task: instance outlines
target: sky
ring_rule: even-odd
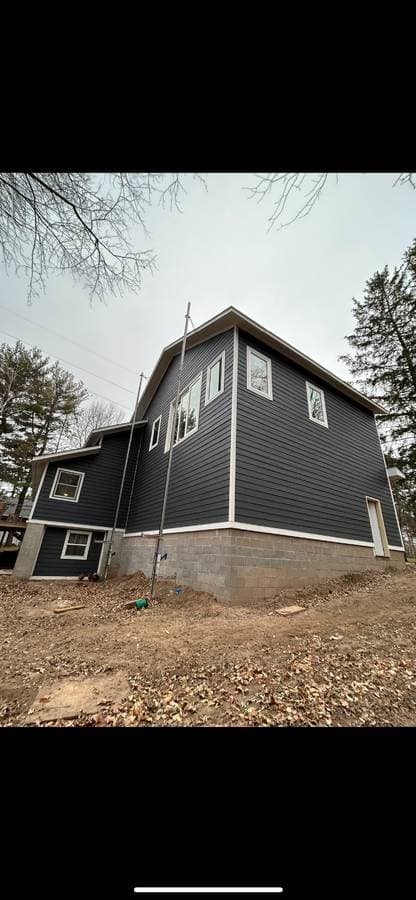
[[[349,380],[348,370],[337,358],[349,349],[344,337],[353,331],[352,297],[361,298],[367,279],[378,269],[400,265],[403,253],[416,236],[416,193],[409,184],[393,186],[397,174],[349,174],[331,175],[319,201],[308,216],[285,228],[266,233],[273,203],[270,197],[257,204],[243,188],[255,185],[254,175],[241,173],[205,175],[207,190],[189,175],[183,178],[187,193],[182,195],[182,214],[156,205],[150,209],[146,222],[152,237],[147,241],[139,227],[130,234],[137,250],[153,249],[158,259],[155,274],[145,274],[141,291],[90,303],[88,292],[69,277],[49,278],[45,293],[28,305],[26,280],[0,268],[0,342],[15,343],[5,332],[39,347],[47,354],[55,357],[94,393],[119,405],[127,420],[132,413],[140,370],[149,376],[164,346],[182,336],[187,301],[191,301],[191,316],[195,327],[232,305],[340,377]],[[65,337],[85,345],[85,351],[68,342]],[[45,327],[60,333],[61,338],[47,331]],[[75,366],[90,370],[88,375]]]

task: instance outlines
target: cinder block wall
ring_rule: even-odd
[[[393,550],[389,559],[376,558],[371,547],[365,547],[233,529],[218,530],[169,534],[163,537],[160,553],[168,552],[168,559],[160,563],[160,577],[171,577],[176,574],[178,583],[191,586],[195,589],[212,593],[224,602],[237,605],[247,605],[266,598],[271,598],[284,587],[293,588],[311,584],[344,574],[372,569],[383,571],[387,566],[404,566],[404,554]],[[129,574],[139,570],[151,574],[156,539],[145,537],[125,537],[121,542],[118,561],[120,574]]]

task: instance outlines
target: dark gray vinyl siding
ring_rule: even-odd
[[[128,432],[119,434],[112,434],[103,438],[102,446],[96,455],[69,459],[49,463],[48,468],[32,518],[49,521],[65,522],[112,527],[128,442]],[[49,498],[57,467],[85,473],[78,502],[54,499]],[[141,433],[140,429],[136,429],[133,439],[117,527],[124,527],[128,503]]]
[[[101,544],[95,543],[95,539],[101,541],[105,532],[93,532],[87,560],[61,559],[61,555],[67,531],[65,528],[46,526],[45,532],[33,575],[42,576],[56,576],[67,577],[96,572],[102,548]]]
[[[236,521],[361,541],[372,541],[365,495],[380,499],[389,543],[397,547],[401,543],[373,414],[268,348],[239,331],[239,355],[236,462]],[[247,345],[259,350],[272,360],[273,401],[263,398],[247,390]],[[309,419],[305,381],[324,389],[329,428],[325,428]]]
[[[170,528],[224,521],[228,519],[233,351],[233,328],[187,351],[185,357],[181,387],[186,388],[187,384],[202,371],[201,399],[198,430],[174,448],[165,528]],[[154,530],[159,527],[168,457],[168,453],[164,452],[170,404],[176,394],[179,361],[179,356],[173,360],[145,414],[148,424],[143,434],[143,441],[127,529],[128,532]],[[206,406],[205,399],[207,366],[225,349],[225,375],[224,392]],[[160,414],[162,418],[158,447],[148,451],[153,422]]]

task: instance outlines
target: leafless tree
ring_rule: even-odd
[[[143,273],[153,271],[156,265],[154,250],[134,250],[129,236],[131,227],[139,223],[146,238],[150,238],[146,223],[146,213],[154,202],[181,211],[180,199],[185,192],[184,177],[176,173],[114,173],[103,175],[84,173],[23,173],[0,173],[0,247],[7,272],[13,266],[17,274],[23,273],[28,279],[28,301],[45,289],[45,281],[49,275],[69,273],[88,290],[91,298],[95,296],[102,300],[106,294],[140,289]],[[205,180],[199,175],[194,175],[203,185]]]
[[[61,448],[70,449],[83,446],[92,430],[98,428],[112,425],[116,425],[123,421],[126,417],[116,405],[110,402],[93,401],[87,405],[81,407],[76,414],[68,421],[66,433],[62,443]]]
[[[252,186],[244,188],[249,194],[249,199],[257,199],[257,202],[261,202],[267,197],[275,197],[273,204],[273,210],[268,219],[269,225],[267,230],[270,231],[277,223],[279,230],[308,215],[320,198],[329,178],[332,173],[285,173],[255,174],[256,183]],[[414,173],[401,173],[392,186],[408,184],[415,189]],[[291,202],[300,195],[300,200],[290,214]],[[289,215],[288,221],[283,221],[285,209]],[[334,173],[333,177],[338,181],[338,173]]]

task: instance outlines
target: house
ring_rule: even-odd
[[[404,551],[391,489],[375,421],[382,408],[292,346],[231,306],[188,334],[176,424],[173,417],[182,339],[164,348],[139,401],[110,570],[128,574],[141,569],[150,575],[161,512],[171,430],[175,428],[171,476],[163,541],[160,573],[231,602],[249,602],[274,595],[278,588],[312,583],[342,573],[404,565]],[[93,431],[83,448],[39,457],[33,461],[34,501],[30,521],[16,567],[16,577],[72,578],[91,570],[103,572],[109,533],[113,522],[130,427],[130,423]]]

